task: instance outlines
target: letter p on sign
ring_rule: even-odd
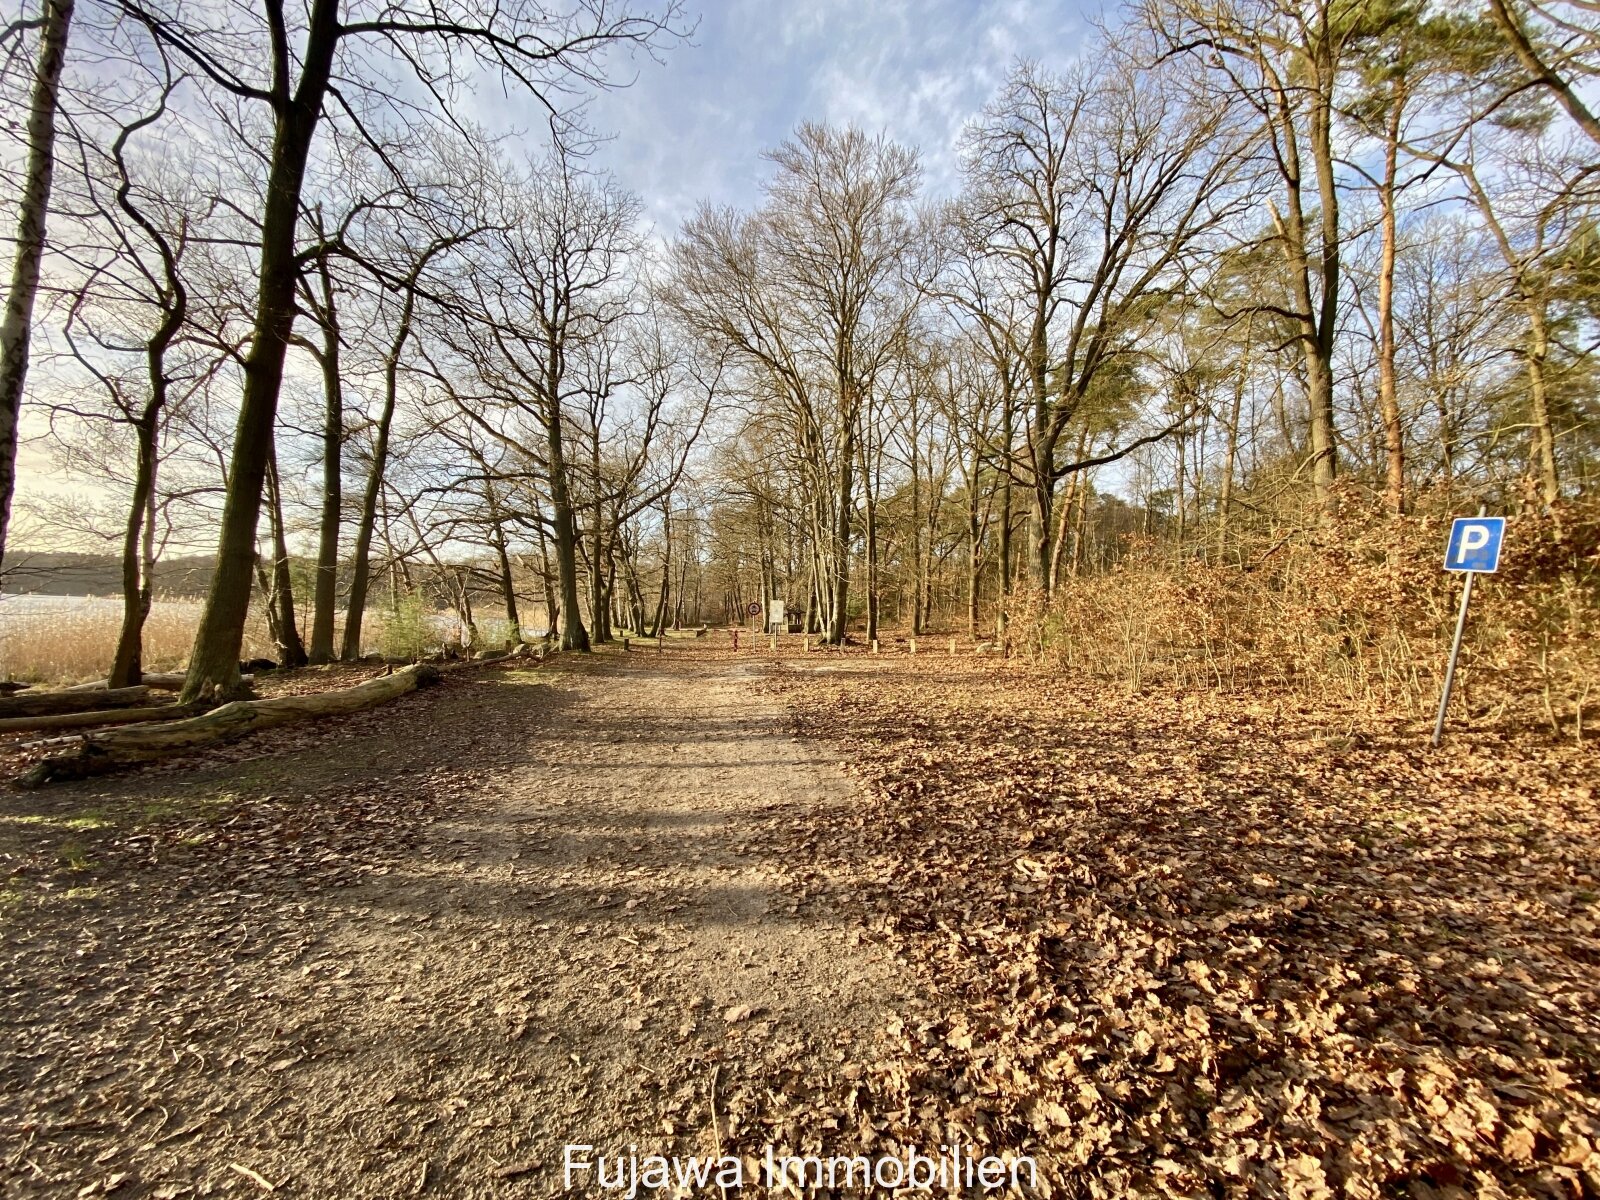
[[[1475,517],[1454,519],[1444,562],[1445,570],[1457,572],[1491,573],[1497,570],[1505,523],[1504,517]]]

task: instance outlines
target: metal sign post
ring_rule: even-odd
[[[1504,531],[1505,518],[1485,516],[1481,507],[1479,516],[1454,519],[1444,561],[1444,570],[1465,574],[1461,601],[1432,741],[1434,747],[1441,745],[1447,712],[1466,623],[1475,574],[1497,571]]]

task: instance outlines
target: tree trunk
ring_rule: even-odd
[[[922,588],[923,584],[923,532],[921,508],[921,483],[919,457],[918,431],[913,408],[913,418],[911,424],[910,469],[911,513],[914,597],[911,627],[913,637],[923,634]]]
[[[1014,434],[1013,421],[1009,392],[1003,397],[1003,452],[1005,456],[1004,470],[1001,477],[1001,515],[998,551],[998,587],[996,617],[996,636],[1003,639],[1007,626],[1007,608],[1011,591],[1012,562],[1013,506],[1011,463],[1011,453]]]
[[[134,484],[125,525],[122,550],[123,617],[118,642],[108,679],[109,687],[118,688],[139,684],[142,676],[142,631],[152,603],[151,577],[154,553],[155,490],[157,466],[157,412],[153,412],[155,396],[135,428],[137,441]],[[165,383],[163,378],[157,388],[164,393]]]
[[[878,638],[881,612],[877,515],[877,495],[874,481],[869,476],[864,479],[865,503],[864,524],[866,569],[867,573],[867,622],[866,637],[869,642]],[[867,476],[866,468],[862,473]]]
[[[1063,498],[1057,526],[1051,547],[1049,573],[1050,594],[1054,593],[1060,577],[1060,568],[1073,511],[1073,505],[1078,493],[1081,472],[1075,470],[1069,478],[1067,492]],[[1088,430],[1086,426],[1080,433],[1074,461],[1083,460],[1088,444]]]
[[[26,718],[0,719],[0,734],[23,732],[44,732],[185,719],[206,711],[206,705],[186,706],[169,702],[156,705]]]
[[[1332,50],[1327,29],[1318,38],[1317,68],[1320,87],[1314,92],[1311,105],[1310,136],[1320,202],[1319,303],[1315,311],[1315,353],[1308,361],[1308,379],[1311,385],[1311,423],[1314,485],[1321,510],[1330,514],[1334,505],[1333,489],[1337,474],[1333,360],[1337,325],[1340,284],[1340,257],[1339,202],[1332,130]]]
[[[649,636],[660,639],[663,635],[670,589],[670,577],[672,554],[670,499],[663,503],[663,555],[661,567],[661,582],[653,625]]]
[[[1275,204],[1268,204],[1289,270],[1297,309],[1296,321],[1305,374],[1313,492],[1317,508],[1325,519],[1332,514],[1337,465],[1334,425],[1334,384],[1332,353],[1336,325],[1339,269],[1338,212],[1331,129],[1331,96],[1318,89],[1331,65],[1325,30],[1318,45],[1308,50],[1313,78],[1308,81],[1310,150],[1322,204],[1320,248],[1313,266],[1303,200],[1303,169],[1299,145],[1300,129],[1296,106],[1282,81],[1275,81],[1272,118],[1284,188],[1285,208],[1281,214]],[[1321,288],[1313,287],[1314,270]]]
[[[479,632],[475,620],[471,599],[470,572],[465,568],[456,570],[453,581],[453,589],[461,625],[460,644],[464,650],[472,650],[480,644]]]
[[[1234,390],[1227,430],[1227,443],[1218,506],[1218,556],[1220,562],[1226,554],[1237,463],[1242,402],[1248,364],[1245,366]]]
[[[521,621],[510,559],[501,522],[496,515],[493,528],[499,571],[499,578],[508,627],[508,642],[513,645],[520,644],[522,640]]]
[[[31,718],[147,705],[151,701],[150,689],[142,685],[123,688],[101,688],[89,690],[41,691],[0,698],[0,719]]]
[[[550,563],[548,544],[543,521],[539,520],[535,525],[539,543],[541,577],[545,623],[544,635],[548,640],[555,637],[559,621],[560,610],[557,585]]]
[[[35,67],[27,132],[28,154],[19,206],[12,275],[0,328],[0,557],[6,546],[11,505],[15,488],[19,417],[29,363],[30,334],[45,241],[54,163],[54,138],[60,86],[75,0],[46,0],[38,60]]]
[[[843,433],[838,460],[839,475],[835,508],[835,527],[833,531],[834,577],[832,581],[832,606],[827,634],[827,642],[842,646],[846,638],[849,577],[849,555],[851,510],[853,502],[853,470],[855,454],[855,436],[853,428],[847,426]]]
[[[588,651],[591,643],[580,612],[580,593],[577,566],[577,538],[574,512],[569,490],[559,409],[551,409],[545,419],[557,573],[559,582],[562,617],[560,628],[560,649],[568,651]],[[553,407],[557,388],[551,386],[549,402]]]
[[[289,556],[284,527],[278,469],[274,450],[270,455],[267,476],[270,527],[273,546],[273,596],[277,604],[280,658],[281,664],[288,669],[306,665],[307,657],[298,629]]]
[[[1174,479],[1176,531],[1176,541],[1180,555],[1187,536],[1186,453],[1187,437],[1181,432],[1175,437],[1176,449],[1176,466]]]
[[[591,447],[590,467],[594,498],[592,506],[590,557],[590,582],[591,634],[593,643],[603,644],[611,640],[607,619],[608,605],[603,567],[605,546],[602,531],[604,515],[601,491],[600,427],[597,420]]]
[[[1546,317],[1542,303],[1529,296],[1525,302],[1529,323],[1529,333],[1525,355],[1530,391],[1530,422],[1533,441],[1533,460],[1545,505],[1553,504],[1561,495],[1545,369],[1549,344]]]
[[[1050,592],[1050,568],[1053,530],[1055,480],[1048,469],[1037,472],[1032,489],[1032,508],[1029,516],[1030,564],[1034,584],[1046,598]],[[1050,452],[1053,458],[1053,447]]]
[[[1333,507],[1333,485],[1339,473],[1339,453],[1334,432],[1333,405],[1333,346],[1339,320],[1339,193],[1333,158],[1333,105],[1330,82],[1323,81],[1330,94],[1316,93],[1310,114],[1310,147],[1317,172],[1317,184],[1322,232],[1318,249],[1318,276],[1322,284],[1315,313],[1315,352],[1307,363],[1307,378],[1310,382],[1310,450],[1312,454],[1312,476],[1320,509],[1328,513]],[[1331,64],[1317,64],[1321,72],[1331,72]]]
[[[267,623],[269,640],[275,647],[281,645],[280,613],[277,603],[275,584],[275,574],[269,568],[266,560],[258,553],[253,564],[255,584],[263,599],[263,611]]]
[[[1396,349],[1393,304],[1397,233],[1396,222],[1398,150],[1405,93],[1403,80],[1397,77],[1393,86],[1386,129],[1384,174],[1379,192],[1381,208],[1381,243],[1378,286],[1379,364],[1379,408],[1384,429],[1386,472],[1385,503],[1391,513],[1402,514],[1406,510],[1404,443],[1398,400],[1395,359]]]
[[[309,11],[299,81],[292,95],[277,95],[275,132],[266,175],[257,302],[225,497],[215,569],[200,620],[181,703],[230,694],[239,689],[239,657],[249,605],[257,526],[286,355],[296,311],[295,295],[299,273],[296,238],[305,171],[327,88],[340,30],[338,0],[313,0]],[[287,74],[292,65],[282,61],[276,65]]]
[[[319,263],[323,296],[322,313],[324,340],[321,362],[325,402],[322,435],[322,492],[309,661],[314,664],[330,663],[334,658],[342,491],[342,449],[344,436],[341,367],[341,341],[331,277],[325,258]]]
[[[968,632],[970,637],[977,638],[980,612],[982,559],[981,554],[982,527],[980,516],[977,482],[979,475],[979,450],[975,443],[973,450],[971,465],[967,480],[968,503],[967,510],[967,522],[969,549],[968,570]]]
[[[1600,146],[1600,122],[1568,81],[1541,59],[1506,0],[1489,0],[1490,14],[1522,66],[1536,81],[1553,92],[1568,114],[1590,139]]]
[[[361,656],[362,629],[369,582],[371,546],[377,518],[377,511],[387,465],[391,430],[397,402],[399,362],[409,335],[415,303],[415,291],[408,289],[396,335],[390,347],[385,366],[385,391],[383,404],[374,434],[373,456],[363,496],[352,557],[351,580],[341,652],[343,661],[354,661]]]
[[[1079,577],[1082,571],[1083,559],[1083,549],[1086,539],[1088,523],[1088,501],[1092,494],[1092,480],[1086,476],[1080,485],[1081,490],[1078,500],[1078,511],[1072,551],[1071,573],[1074,578]]]

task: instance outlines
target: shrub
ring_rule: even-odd
[[[380,653],[387,657],[420,659],[440,644],[441,639],[430,609],[421,593],[413,592],[399,597],[393,608],[383,613],[377,622],[376,641]]]

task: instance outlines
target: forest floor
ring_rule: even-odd
[[[1131,696],[985,659],[731,650],[719,637],[447,674],[444,685],[355,717],[281,731],[143,772],[0,797],[0,1196],[556,1196],[567,1143],[607,1153],[925,1152],[954,1141],[1037,1157],[1042,1195],[1600,1196],[1600,768],[1591,750],[1468,724],[1437,752],[1419,726],[1233,696]]]

